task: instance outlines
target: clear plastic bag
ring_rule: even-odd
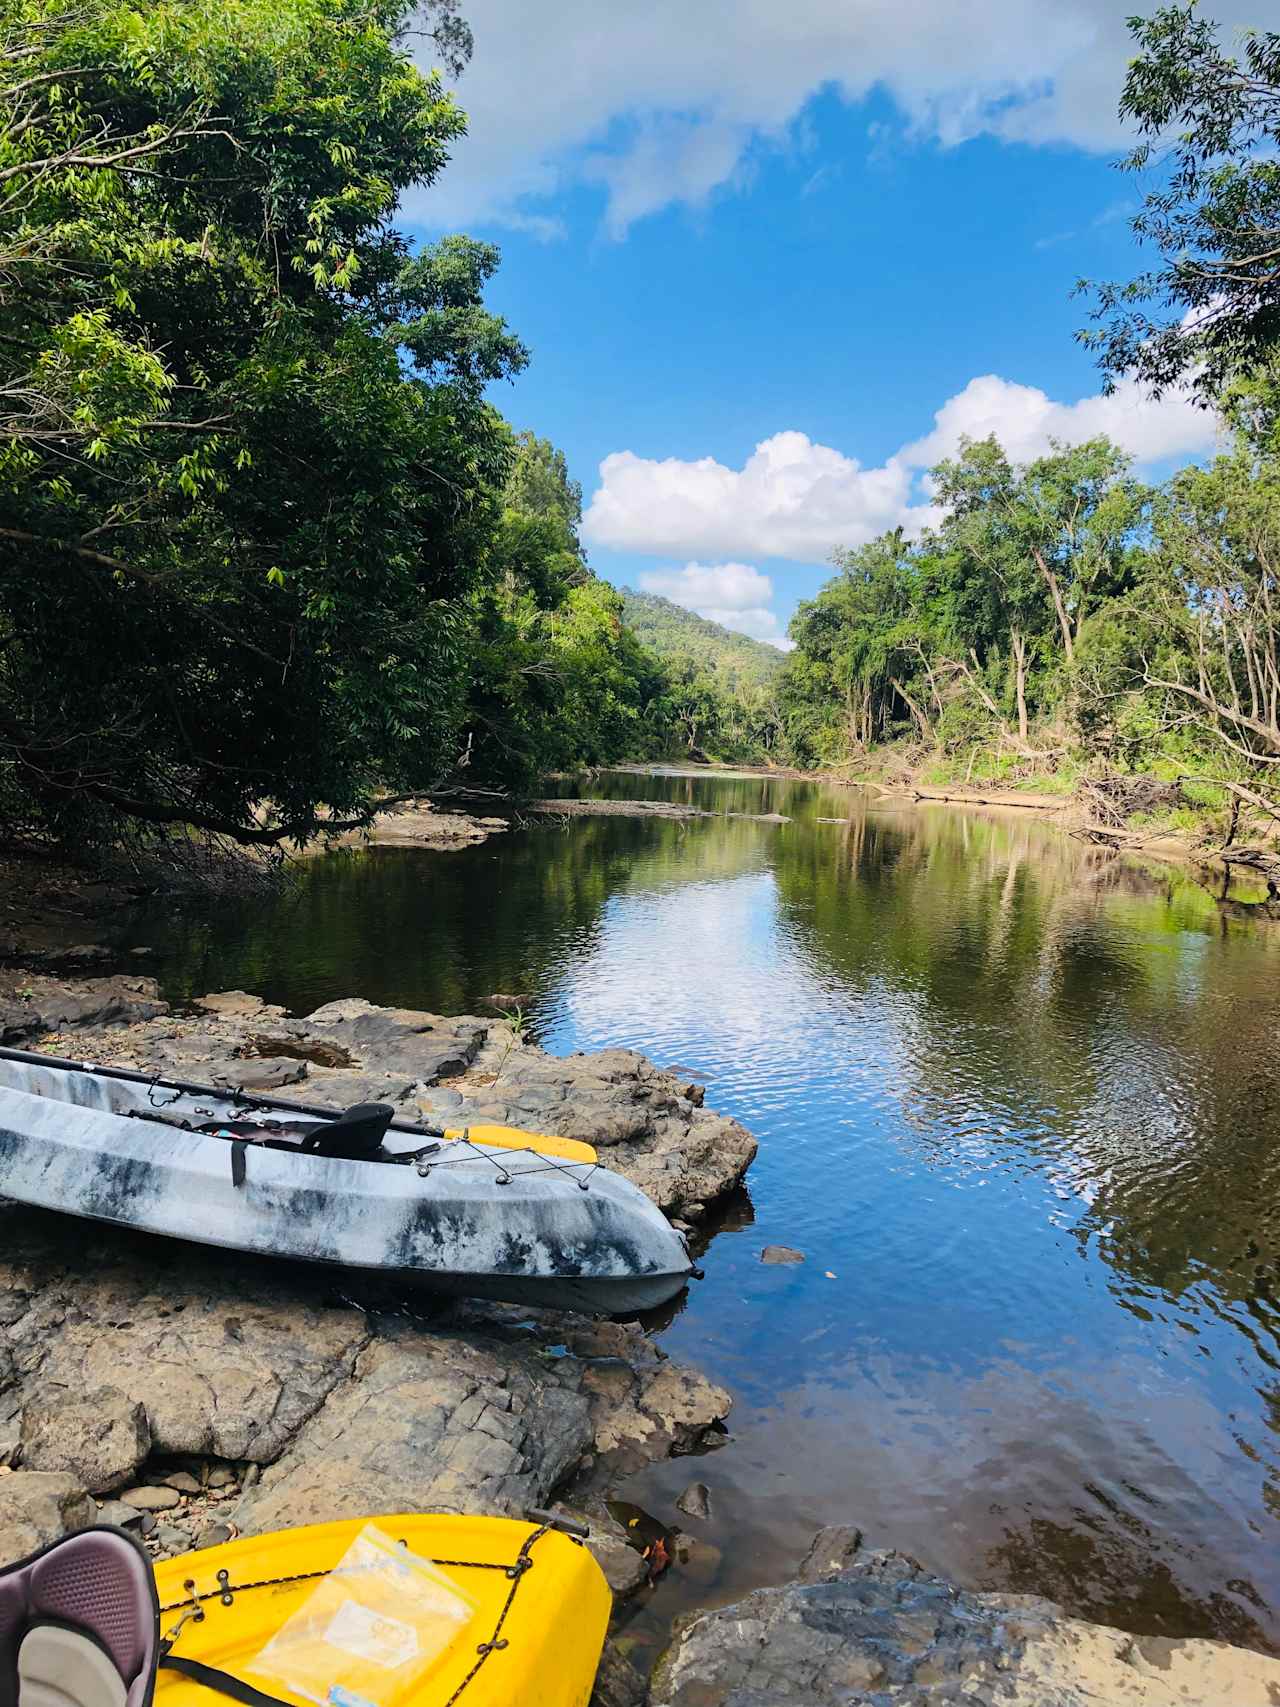
[[[396,1707],[475,1613],[473,1603],[429,1561],[410,1552],[374,1524],[366,1524],[337,1565],[317,1585],[245,1670],[258,1682],[286,1689],[324,1707]]]

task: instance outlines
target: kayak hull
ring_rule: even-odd
[[[692,1268],[683,1239],[638,1187],[606,1169],[525,1151],[480,1149],[465,1142],[445,1142],[420,1164],[349,1160],[308,1151],[234,1145],[224,1137],[177,1129],[155,1117],[156,1102],[171,1122],[187,1113],[162,1087],[109,1085],[91,1072],[24,1068],[0,1060],[0,1197],[109,1224],[237,1251],[415,1277],[436,1290],[551,1308],[627,1315],[658,1307],[684,1288]],[[191,1119],[232,1106],[212,1091],[204,1106],[191,1097]],[[143,1109],[120,1108],[145,1093]]]
[[[599,1566],[583,1544],[554,1530],[537,1535],[532,1521],[440,1515],[398,1515],[302,1527],[244,1539],[158,1563],[155,1572],[164,1634],[198,1598],[205,1617],[184,1622],[172,1652],[253,1682],[250,1664],[280,1627],[305,1601],[320,1574],[336,1565],[367,1521],[430,1561],[474,1604],[474,1614],[428,1671],[403,1697],[402,1707],[442,1707],[472,1671],[458,1704],[466,1707],[583,1707],[590,1697],[613,1600]],[[155,1690],[155,1707],[207,1707],[216,1697],[190,1679],[162,1667]],[[500,1631],[505,1644],[487,1655],[477,1671],[478,1646],[491,1640],[508,1599]],[[505,1569],[519,1557],[523,1546],[530,1562],[514,1591]],[[304,1697],[285,1694],[281,1698],[308,1707]]]

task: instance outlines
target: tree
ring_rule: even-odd
[[[467,606],[498,524],[512,441],[483,388],[523,366],[525,350],[481,301],[497,252],[458,236],[414,256],[389,222],[400,190],[435,178],[465,122],[436,79],[416,71],[400,38],[413,10],[405,0],[129,0],[0,0],[0,96],[8,120],[0,158],[0,763],[34,819],[70,834],[111,833],[122,818],[160,828],[178,823],[252,842],[308,835],[331,814],[366,817],[379,791],[428,786],[451,769],[465,704]],[[447,51],[462,51],[452,5],[436,6]]]
[[[1029,742],[1028,675],[1034,649],[1051,625],[1050,577],[1042,566],[1052,518],[1028,499],[1025,483],[993,436],[983,441],[962,440],[959,456],[938,464],[931,472],[937,499],[948,511],[939,531],[941,571],[937,583],[944,629],[979,672],[995,649],[1007,643],[1011,660],[1018,740],[1025,749]]]
[[[1222,47],[1217,26],[1199,13],[1195,0],[1187,0],[1128,22],[1139,51],[1130,65],[1120,103],[1121,116],[1135,122],[1142,141],[1122,164],[1131,173],[1160,165],[1164,181],[1149,192],[1131,228],[1159,257],[1158,265],[1127,283],[1097,285],[1095,317],[1102,325],[1080,335],[1096,351],[1111,384],[1130,372],[1155,392],[1189,380],[1209,405],[1229,379],[1265,358],[1280,336],[1280,33],[1247,32],[1237,57]]]
[[[1187,467],[1174,479],[1158,510],[1159,558],[1164,572],[1156,599],[1149,599],[1145,619],[1149,641],[1142,660],[1142,682],[1163,696],[1173,716],[1199,730],[1235,758],[1256,767],[1280,767],[1280,471],[1274,462],[1259,463],[1244,439],[1208,468]]]
[[[1134,539],[1150,500],[1150,493],[1130,476],[1131,458],[1101,436],[1077,446],[1054,445],[1050,454],[1031,462],[1022,479],[1019,500],[1027,509],[1026,543],[1050,593],[1067,664],[1074,662],[1075,648],[1083,624],[1099,602],[1122,593],[1131,582],[1135,563]]]

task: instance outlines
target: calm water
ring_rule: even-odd
[[[1276,1293],[1280,1229],[1280,927],[1228,918],[1191,882],[1110,862],[1042,825],[939,808],[867,807],[858,794],[757,778],[608,776],[589,792],[790,814],[794,821],[578,819],[453,854],[383,849],[314,863],[287,900],[220,910],[213,919],[158,918],[132,938],[156,944],[171,995],[240,986],[301,1011],[343,994],[456,1013],[496,991],[526,994],[533,1036],[553,1051],[631,1045],[706,1082],[708,1104],[739,1116],[762,1142],[749,1193],[710,1244],[704,1279],[661,1338],[734,1391],[733,1443],[712,1456],[657,1467],[626,1490],[631,1499],[715,1543],[696,1583],[670,1576],[633,1616],[633,1638],[645,1645],[674,1607],[782,1577],[824,1522],[858,1522],[873,1543],[900,1546],[965,1585],[1045,1592],[1077,1612],[1145,1631],[1211,1634],[1280,1649],[1280,1361]],[[671,1501],[695,1475],[712,1488],[711,1523],[681,1519]],[[802,1267],[764,1267],[758,1252],[773,1241],[804,1251]]]

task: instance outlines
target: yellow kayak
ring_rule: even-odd
[[[530,1521],[438,1515],[403,1515],[308,1526],[242,1539],[159,1563],[155,1568],[162,1636],[170,1639],[170,1660],[214,1668],[296,1707],[312,1707],[326,1696],[298,1692],[281,1683],[289,1666],[273,1671],[268,1643],[306,1623],[321,1628],[311,1609],[320,1607],[326,1631],[355,1628],[355,1649],[368,1654],[375,1622],[366,1610],[333,1600],[345,1578],[328,1573],[375,1529],[380,1535],[436,1568],[432,1574],[454,1608],[438,1651],[408,1669],[410,1685],[393,1687],[394,1672],[365,1671],[382,1679],[381,1689],[332,1687],[334,1707],[491,1707],[583,1707],[590,1697],[611,1609],[610,1590],[593,1556],[577,1538]],[[155,1689],[155,1707],[214,1707],[228,1698],[162,1663]],[[393,1648],[414,1616],[394,1602],[384,1623]],[[385,1664],[401,1656],[378,1655]]]

